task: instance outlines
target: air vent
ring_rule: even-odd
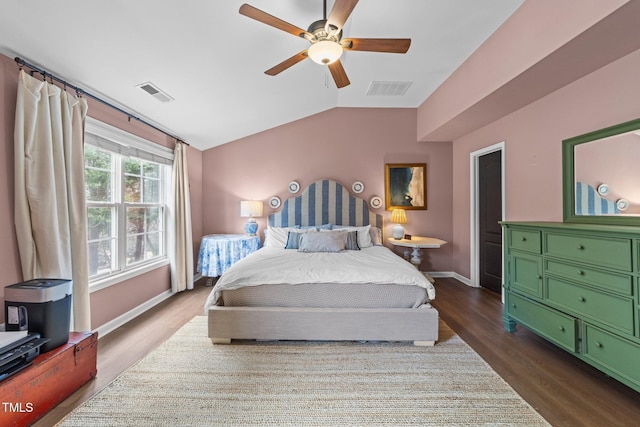
[[[169,102],[174,100],[174,98],[170,96],[165,92],[158,88],[157,86],[150,82],[147,82],[136,86],[151,95],[155,98],[162,102]]]
[[[406,92],[412,83],[413,82],[405,82],[383,81],[372,81],[369,86],[366,93],[367,96],[403,96]]]

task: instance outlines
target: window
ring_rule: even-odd
[[[167,219],[168,212],[167,205],[172,151],[99,122],[88,120],[85,133],[85,171],[88,226],[89,274],[91,283],[123,274],[159,261],[166,261]]]

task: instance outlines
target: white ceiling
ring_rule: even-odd
[[[407,54],[345,52],[341,60],[352,84],[338,91],[325,66],[306,60],[274,77],[265,75],[264,71],[306,48],[309,42],[238,14],[241,0],[134,0],[87,1],[83,0],[22,0],[2,2],[0,18],[0,52],[11,57],[17,56],[99,97],[115,104],[202,150],[222,144],[336,107],[417,107],[493,32],[522,4],[524,0],[361,0],[344,26],[343,37],[382,38],[412,38],[412,44]],[[322,0],[246,0],[249,4],[303,29],[323,16]],[[371,81],[412,82],[405,96],[365,96]],[[135,86],[150,81],[176,100],[163,104]],[[328,10],[333,6],[333,0],[328,0]]]

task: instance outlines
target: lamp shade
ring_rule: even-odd
[[[327,65],[333,63],[341,57],[343,50],[339,43],[329,40],[323,40],[315,43],[310,46],[307,51],[309,57],[315,62],[322,65]]]
[[[261,217],[263,213],[263,202],[261,201],[249,200],[251,201],[241,201],[240,212],[240,217]]]
[[[394,209],[391,214],[391,218],[390,221],[391,223],[400,224],[406,224],[407,220],[405,210],[401,209]]]

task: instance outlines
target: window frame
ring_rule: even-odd
[[[116,154],[113,158],[117,160],[112,172],[116,182],[112,182],[112,189],[115,193],[110,202],[94,202],[86,201],[86,207],[109,207],[115,210],[115,235],[117,252],[116,269],[109,273],[89,278],[89,287],[91,292],[108,287],[169,264],[168,244],[170,235],[169,224],[170,211],[171,177],[173,157],[173,150],[104,123],[87,116],[85,124],[85,144]],[[127,266],[126,256],[127,240],[127,208],[132,206],[137,207],[160,207],[162,213],[161,230],[163,255],[157,256],[151,259],[135,262]],[[168,166],[161,167],[159,177],[161,189],[159,203],[137,202],[127,202],[124,197],[125,177],[124,164],[127,156]]]

